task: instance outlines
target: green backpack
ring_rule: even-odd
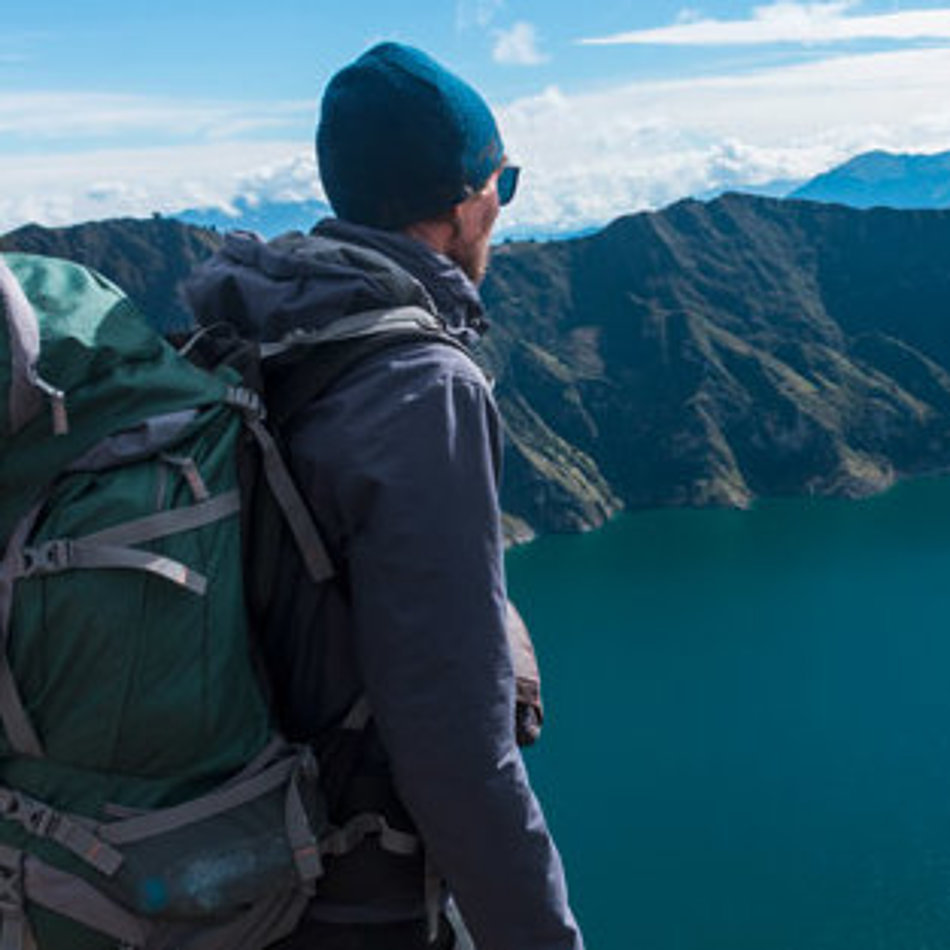
[[[280,508],[314,579],[331,576],[330,561],[261,418],[260,401],[230,368],[210,372],[193,365],[151,329],[117,287],[78,264],[27,255],[0,255],[0,853],[0,950],[103,950],[116,947],[155,950],[256,950],[292,931],[322,870],[321,849],[328,830],[314,759],[309,750],[287,744],[275,730],[252,645],[242,554],[247,458]]]

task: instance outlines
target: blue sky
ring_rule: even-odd
[[[357,3],[170,1],[150,5],[91,0],[78,4],[49,0],[41,4],[8,4],[0,38],[0,232],[32,219],[57,225],[88,218],[254,200],[320,196],[310,143],[320,90],[332,73],[377,40],[391,38],[421,46],[480,88],[497,111],[510,153],[526,167],[523,193],[507,213],[509,227],[547,231],[601,222],[622,213],[725,187],[805,177],[868,147],[930,152],[950,149],[950,6],[926,0],[843,0],[747,4],[733,0],[617,0],[607,3],[555,0],[418,0],[405,4],[368,0]]]

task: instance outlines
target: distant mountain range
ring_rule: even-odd
[[[788,197],[827,202],[834,202],[861,208],[881,206],[905,209],[950,207],[950,151],[931,155],[909,154],[895,154],[879,150],[861,154],[817,177],[791,192]]]
[[[239,197],[228,210],[217,207],[184,210],[168,216],[181,222],[222,232],[234,230],[253,231],[268,239],[289,231],[307,232],[321,219],[334,213],[329,205],[315,199],[299,201],[284,201],[262,200],[253,202]],[[496,240],[550,240],[584,236],[600,229],[595,227],[587,227],[571,229],[543,229],[528,225],[506,228],[502,220],[495,234]],[[778,194],[774,189],[769,194]]]
[[[950,207],[950,151],[935,155],[897,154],[879,150],[860,154],[806,182],[784,179],[738,188],[744,194],[778,198],[783,197],[843,204],[861,208],[880,206],[911,209]],[[328,204],[315,199],[286,201],[238,197],[227,210],[219,207],[183,210],[170,216],[185,223],[221,231],[240,229],[254,231],[267,238],[292,230],[307,232],[320,219],[333,213]],[[506,240],[551,240],[584,236],[598,229],[593,228],[556,231],[522,227],[498,234]],[[700,200],[709,201],[722,196],[728,189],[718,188],[695,196]]]
[[[332,213],[329,205],[315,199],[299,201],[282,201],[264,200],[252,202],[244,198],[238,198],[228,212],[220,208],[188,209],[171,216],[185,223],[221,231],[242,229],[256,232],[268,239],[288,231],[308,232],[318,220]]]
[[[950,211],[856,210],[838,205],[727,195],[708,203],[685,200],[661,212],[626,216],[590,237],[544,243],[510,243],[499,247],[483,291],[493,325],[484,347],[508,430],[504,504],[513,536],[596,526],[618,509],[671,505],[749,505],[756,497],[804,493],[858,496],[881,490],[901,476],[942,472],[950,467]],[[187,317],[177,296],[176,281],[221,242],[219,234],[156,218],[108,222],[63,230],[21,229],[0,239],[0,248],[59,254],[90,263],[123,285],[163,325],[179,327]]]

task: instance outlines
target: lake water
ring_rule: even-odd
[[[591,950],[933,950],[950,947],[950,479],[910,482],[868,501],[786,500],[761,504],[751,511],[665,511],[629,514],[590,536],[547,538],[509,554],[509,585],[535,636],[545,677],[546,729],[539,746],[525,755],[567,864],[573,901]]]

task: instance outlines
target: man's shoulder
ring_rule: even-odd
[[[384,341],[341,380],[341,386],[381,388],[392,394],[401,391],[420,391],[433,387],[443,388],[455,385],[467,386],[490,393],[490,385],[485,372],[467,350],[447,336],[433,335],[425,337],[405,337]]]
[[[371,437],[375,442],[388,442],[402,437],[407,430],[444,426],[446,414],[455,416],[459,413],[490,419],[496,415],[490,383],[484,372],[465,350],[442,338],[390,340],[389,344],[358,355],[320,395],[304,404],[294,417],[290,428],[299,434],[307,432],[307,441],[328,439],[338,445],[361,444]]]

